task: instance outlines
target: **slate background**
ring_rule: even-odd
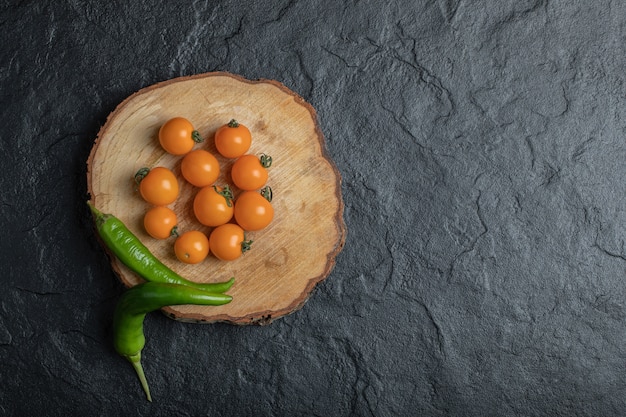
[[[0,143],[3,172],[0,181],[2,287],[0,294],[0,415],[205,416],[626,416],[625,192],[626,188],[626,3],[618,1],[459,1],[280,1],[113,2],[49,1],[2,1],[0,8]],[[123,99],[141,88],[169,78],[218,70],[253,78],[277,79],[316,107],[329,151],[342,175],[348,240],[333,272],[301,310],[266,327],[179,324],[157,313],[147,317],[144,363],[155,402],[146,402],[131,367],[112,350],[111,313],[122,290],[94,236],[86,206],[86,159],[100,126]]]

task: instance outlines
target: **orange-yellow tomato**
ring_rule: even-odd
[[[231,223],[226,223],[226,224],[214,228],[209,237],[211,252],[216,257],[221,260],[228,261],[234,260],[240,257],[245,251],[249,250],[251,242],[245,240],[244,230],[238,225]]]
[[[196,143],[203,141],[198,131],[196,131],[190,121],[181,117],[176,117],[169,120],[160,127],[159,134],[159,141],[164,150],[169,153],[175,155],[182,155],[188,153]]]
[[[217,179],[219,175],[220,169],[219,163],[216,157],[208,151],[201,149],[197,149],[186,154],[181,161],[181,171],[182,175],[188,182],[197,187],[202,187],[212,185]]]
[[[195,264],[204,260],[208,255],[210,246],[209,241],[205,234],[196,230],[192,230],[184,233],[177,238],[174,245],[175,256],[182,262],[190,264]]]
[[[175,201],[179,193],[179,188],[176,176],[168,168],[162,167],[156,167],[152,169],[142,169],[136,174],[136,178],[139,183],[139,190],[141,195],[145,201],[154,205],[161,206],[169,205]]]
[[[235,161],[231,169],[231,177],[234,185],[243,190],[257,190],[263,187],[267,181],[268,177],[267,167],[271,164],[271,158],[264,155],[260,158],[254,155],[248,154],[240,157]],[[268,165],[268,160],[270,161]]]
[[[245,191],[237,198],[234,210],[234,216],[237,223],[246,231],[255,231],[260,230],[268,226],[272,221],[274,214],[274,209],[270,202],[262,195],[255,191]]]
[[[174,211],[167,207],[163,206],[155,206],[147,211],[144,216],[144,226],[147,233],[155,239],[166,239],[174,234],[177,223],[177,217]]]
[[[246,153],[250,147],[251,143],[251,133],[247,127],[233,119],[229,123],[222,126],[215,132],[215,145],[219,153],[226,158],[236,158]]]
[[[193,207],[194,213],[197,219],[201,224],[212,227],[224,224],[231,220],[234,210],[231,191],[227,186],[223,188],[215,186],[206,186],[199,190],[194,199]]]

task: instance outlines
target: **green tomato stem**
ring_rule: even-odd
[[[195,143],[201,143],[205,140],[197,130],[194,130],[192,133],[192,139],[193,139]]]
[[[228,122],[228,127],[235,128],[239,127],[239,123],[235,119],[231,119],[229,123]]]
[[[246,240],[246,237],[244,232],[244,239],[241,243],[241,250],[242,254],[250,250],[253,242],[252,240]]]
[[[272,163],[272,157],[268,155],[264,154],[262,154],[259,159],[261,164],[264,168],[268,168],[271,167]]]
[[[260,194],[269,202],[271,202],[273,198],[273,192],[270,186],[267,186],[262,189],[261,188]]]
[[[226,184],[222,189],[220,192],[217,187],[217,186],[214,185],[213,187],[216,193],[217,193],[225,198],[228,207],[232,207],[233,194],[228,184]]]
[[[137,185],[147,176],[150,170],[150,169],[146,167],[142,167],[144,168],[139,169],[135,175],[134,178]]]

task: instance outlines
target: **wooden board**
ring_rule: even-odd
[[[249,81],[229,73],[208,73],[170,80],[142,89],[122,102],[109,117],[99,133],[88,160],[88,186],[92,203],[102,211],[115,215],[127,225],[158,258],[171,268],[188,279],[199,282],[220,282],[234,276],[236,281],[230,292],[234,300],[226,306],[172,306],[164,308],[164,312],[174,319],[196,322],[226,322],[236,324],[265,324],[301,308],[316,285],[327,277],[345,240],[340,174],[325,150],[324,137],[318,125],[315,110],[301,98],[278,82],[267,80]],[[196,229],[209,233],[210,229],[197,222],[193,216],[192,202],[197,189],[184,181],[180,173],[180,157],[167,154],[158,143],[158,130],[165,121],[178,115],[189,119],[206,140],[194,147],[208,150],[219,158],[221,173],[217,183],[230,183],[237,196],[238,191],[230,182],[229,173],[233,161],[219,156],[214,147],[213,136],[218,127],[234,118],[250,128],[253,138],[249,153],[271,155],[273,159],[268,182],[273,189],[275,214],[272,224],[266,229],[248,235],[254,242],[251,250],[237,260],[229,262],[220,261],[211,255],[200,264],[189,265],[178,262],[173,252],[173,238],[164,241],[151,238],[143,229],[143,215],[150,206],[144,202],[136,190],[133,177],[140,168],[162,166],[170,168],[179,176],[180,196],[171,206],[177,214],[181,231]],[[111,257],[112,266],[124,284],[129,287],[143,281],[115,258]]]

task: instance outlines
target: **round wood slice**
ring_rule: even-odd
[[[209,73],[174,79],[142,89],[123,101],[108,118],[98,135],[88,160],[88,186],[92,203],[103,212],[115,215],[165,264],[187,279],[199,282],[221,282],[235,276],[235,284],[228,292],[234,300],[225,306],[169,306],[162,310],[176,320],[196,322],[226,322],[236,324],[266,324],[302,307],[316,285],[327,277],[345,240],[340,174],[326,152],[324,137],[318,125],[315,110],[300,97],[276,81],[264,80],[250,81],[228,73]],[[236,197],[239,191],[231,182],[229,174],[233,161],[220,156],[215,149],[213,137],[218,127],[235,119],[249,128],[253,138],[249,153],[271,155],[273,159],[268,182],[273,190],[274,220],[265,230],[248,233],[247,237],[253,240],[252,248],[236,261],[222,262],[211,255],[200,264],[189,265],[178,262],[173,251],[174,238],[159,240],[151,238],[143,228],[143,215],[149,207],[136,190],[134,175],[140,168],[162,166],[172,169],[179,176],[180,196],[170,207],[177,213],[180,232],[194,229],[209,233],[211,229],[195,221],[192,205],[197,189],[186,182],[180,173],[181,156],[168,155],[158,143],[158,130],[165,121],[176,116],[187,117],[206,140],[194,147],[211,151],[220,160],[221,174],[216,184],[230,183]],[[112,267],[126,286],[130,287],[143,281],[111,255]]]

